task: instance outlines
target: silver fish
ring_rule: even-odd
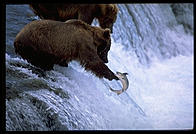
[[[124,73],[116,72],[116,76],[118,77],[121,82],[123,87],[122,88],[121,90],[115,90],[110,87],[110,90],[118,94],[118,95],[127,90],[129,85],[129,82],[126,76],[127,74],[128,76],[128,73]]]

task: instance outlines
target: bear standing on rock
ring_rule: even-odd
[[[100,78],[104,77],[110,80],[114,79],[118,80],[114,73],[104,64],[108,62],[107,56],[110,49],[111,44],[110,31],[109,29],[104,29],[97,27],[91,26],[82,21],[78,20],[69,20],[65,22],[56,21],[50,20],[37,20],[28,24],[18,33],[14,42],[15,52],[32,64],[45,70],[49,70],[53,69],[54,64],[58,64],[62,66],[67,66],[68,63],[73,60],[79,61],[82,66],[87,70],[91,71]]]
[[[58,21],[65,21],[71,19],[79,19],[91,25],[92,22],[94,18],[97,18],[101,27],[105,29],[105,28],[109,28],[111,31],[112,32],[113,25],[116,20],[117,16],[118,9],[116,5],[114,4],[65,4],[59,3],[61,4],[30,4],[30,6],[35,14],[37,15],[42,19],[50,19]]]

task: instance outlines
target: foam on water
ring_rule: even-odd
[[[121,89],[121,83],[118,81],[109,81],[106,79],[100,79],[91,73],[86,71],[75,61],[71,62],[67,68],[56,65],[52,71],[47,71],[45,77],[41,77],[36,73],[36,68],[13,53],[14,47],[9,47],[6,52],[6,130],[90,130],[94,129],[99,130],[130,129],[128,130],[155,129],[193,129],[193,112],[194,114],[193,105],[194,93],[193,82],[193,36],[184,32],[183,24],[178,24],[172,11],[170,5],[149,4],[147,5],[139,4],[127,5],[122,4],[118,5],[120,10],[118,18],[115,24],[111,48],[108,55],[109,63],[105,64],[114,72],[128,72],[129,87],[126,92],[122,93],[121,95],[117,95],[109,90],[108,86],[117,89]],[[5,26],[14,25],[10,35],[10,28],[6,28],[6,46],[11,46],[16,32],[20,29],[11,20],[18,15],[17,21],[20,21],[20,16],[25,21],[29,16],[33,16],[32,11],[25,5],[22,6],[21,11],[12,16],[13,12],[19,10],[19,6],[8,5],[7,8],[9,17]],[[28,10],[29,15],[25,19],[23,12],[24,8]],[[15,25],[17,28],[13,30]],[[32,20],[28,20],[26,23]]]

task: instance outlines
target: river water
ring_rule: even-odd
[[[44,130],[48,131],[55,130],[188,130],[193,129],[194,115],[194,97],[193,68],[194,52],[193,45],[194,41],[193,36],[193,4],[118,4],[119,10],[117,20],[114,26],[112,37],[112,45],[108,55],[109,63],[106,65],[113,71],[128,72],[129,86],[128,90],[119,96],[109,90],[108,85],[116,89],[120,89],[121,85],[117,80],[109,81],[105,79],[99,79],[89,72],[85,71],[76,61],[71,62],[67,68],[55,65],[54,70],[46,72],[46,77],[41,77],[34,66],[33,66],[14,52],[13,42],[17,33],[28,23],[39,18],[33,14],[28,5],[6,5],[6,51],[5,55],[6,73],[6,131],[19,130],[40,130]],[[97,25],[95,21],[92,25]]]

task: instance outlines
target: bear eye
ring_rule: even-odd
[[[107,24],[112,22],[113,21],[109,18],[107,16],[104,20],[104,24]]]

